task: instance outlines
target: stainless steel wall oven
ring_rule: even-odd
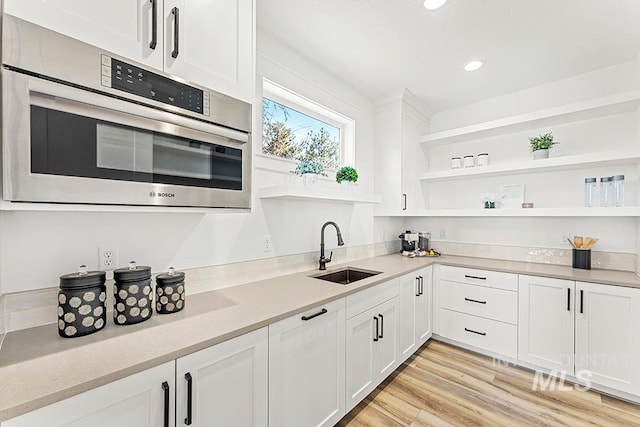
[[[2,188],[4,201],[25,202],[249,208],[251,199],[251,105],[116,56],[92,46],[8,15],[3,15],[2,48]]]

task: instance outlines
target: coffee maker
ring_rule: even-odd
[[[403,233],[398,236],[402,241],[402,252],[410,252],[415,251],[416,247],[416,243],[418,240],[418,233],[412,233],[409,229]]]

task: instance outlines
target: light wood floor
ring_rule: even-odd
[[[518,367],[494,365],[492,359],[436,341],[431,341],[410,358],[362,402],[340,421],[339,426],[510,426],[640,426],[640,406],[612,398],[593,391],[580,392],[571,387],[571,391],[532,391],[534,373]]]

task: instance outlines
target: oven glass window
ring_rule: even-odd
[[[96,119],[40,107],[32,105],[31,136],[32,160],[32,172],[36,173],[145,182],[238,190],[242,190],[242,150],[228,146],[174,136],[102,121]]]

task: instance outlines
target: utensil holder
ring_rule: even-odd
[[[591,270],[591,249],[578,249],[572,249],[572,268],[584,269]]]

